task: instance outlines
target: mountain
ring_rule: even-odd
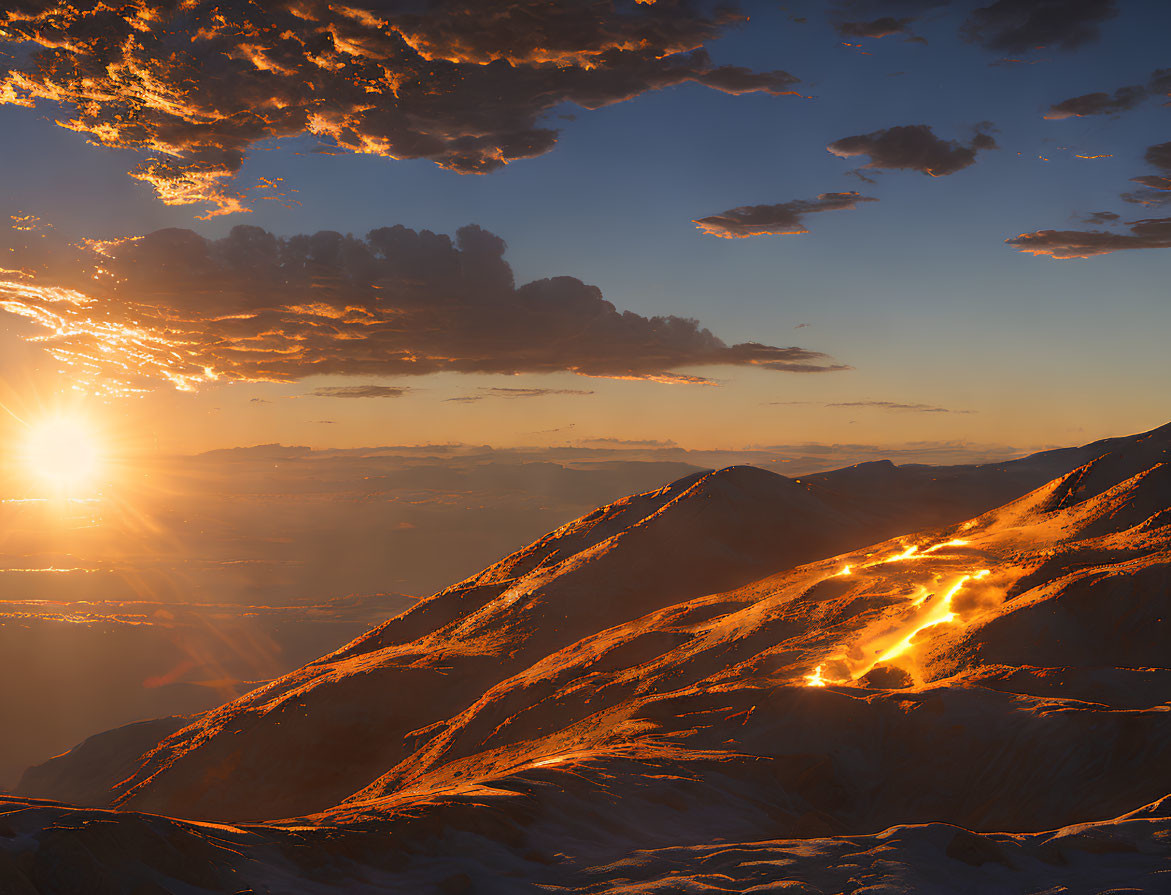
[[[618,625],[635,625],[639,636],[605,661],[639,669],[643,653],[655,654],[691,637],[644,615],[720,592],[908,530],[924,520],[963,519],[965,510],[986,511],[1001,495],[1090,457],[1145,456],[1149,445],[1166,445],[1171,426],[1153,432],[989,466],[903,469],[888,463],[872,463],[795,480],[745,466],[685,478],[663,488],[621,500],[571,522],[482,572],[424,601],[340,650],[216,710],[161,743],[112,794],[111,802],[119,807],[219,820],[257,820],[314,813],[340,802],[408,759],[417,762],[430,740],[502,686],[522,690],[506,703],[536,699],[524,682],[544,673],[542,662],[564,662],[561,652]],[[738,638],[732,649],[737,656],[756,642]],[[207,779],[223,780],[224,786],[206,787]],[[571,663],[563,674],[582,671]]]
[[[162,739],[197,720],[196,715],[177,715],[131,723],[93,735],[67,752],[26,770],[18,785],[18,792],[35,792],[44,798],[72,801],[82,805],[100,803],[107,797],[107,793],[135,770],[133,759],[149,750]]]
[[[1081,464],[998,506],[894,538],[857,541],[898,516],[888,497],[899,494],[908,515],[945,512],[889,482],[899,468],[855,468],[800,482],[742,467],[698,476],[601,508],[415,607],[340,650],[198,719],[150,749],[111,794],[120,813],[19,800],[0,810],[0,849],[13,873],[52,894],[79,868],[112,881],[110,891],[203,873],[199,887],[250,886],[256,891],[615,892],[744,891],[841,892],[1165,892],[1171,837],[1166,799],[1171,781],[1171,426],[989,472],[954,472],[964,488],[949,489],[912,470],[905,481],[963,504],[1004,477],[1035,475],[1054,464]],[[141,811],[217,820],[215,824],[169,821]]]

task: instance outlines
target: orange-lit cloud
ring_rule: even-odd
[[[995,140],[986,132],[987,126],[982,126],[968,144],[941,139],[926,125],[907,125],[888,128],[865,134],[846,137],[832,142],[827,147],[828,151],[841,157],[867,156],[870,160],[863,168],[915,170],[934,177],[950,175],[974,164],[977,151],[998,148]]]
[[[1045,115],[1045,119],[1058,120],[1073,117],[1082,117],[1094,115],[1113,114],[1133,108],[1142,102],[1147,96],[1145,89],[1137,86],[1125,86],[1115,91],[1113,95],[1103,92],[1098,92],[1082,95],[1065,100],[1052,106]]]
[[[1171,248],[1171,217],[1153,217],[1125,223],[1130,232],[1120,233],[1101,230],[1086,231],[1066,230],[1042,230],[1023,234],[1005,241],[1021,251],[1061,259],[1083,258],[1125,250],[1160,248]],[[1161,205],[1171,201],[1171,142],[1150,146],[1143,157],[1147,162],[1165,173],[1136,177],[1131,180],[1141,184],[1146,188],[1122,194],[1121,198],[1128,202],[1145,205]],[[1096,212],[1085,219],[1090,223],[1110,225],[1120,220],[1120,216],[1110,212]]]
[[[566,102],[592,110],[681,82],[695,82],[729,93],[786,93],[797,79],[783,71],[757,73],[737,66],[715,66],[702,47],[743,18],[723,9],[708,13],[683,2],[644,3],[628,9],[609,3],[548,3],[543,0],[457,0],[439,5],[391,5],[374,0],[335,4],[319,0],[276,0],[272,3],[150,0],[114,5],[88,0],[70,4],[17,0],[0,11],[0,40],[22,48],[6,71],[0,66],[0,102],[28,106],[43,102],[59,103],[66,110],[59,123],[103,145],[140,150],[147,158],[131,175],[149,183],[167,204],[208,203],[212,215],[247,210],[248,195],[235,181],[248,151],[260,140],[311,134],[327,150],[372,154],[396,159],[423,158],[462,173],[480,173],[549,151],[559,136],[541,117]]]
[[[1113,233],[1105,231],[1042,230],[1023,234],[1005,241],[1023,252],[1048,256],[1060,260],[1082,258],[1125,250],[1160,248],[1171,248],[1171,218],[1151,218],[1128,223],[1129,233]]]
[[[854,192],[821,193],[816,200],[798,200],[772,205],[743,206],[693,221],[702,232],[722,238],[742,238],[767,235],[791,235],[809,233],[802,220],[806,214],[833,210],[854,209],[861,202],[873,202],[879,200]]]
[[[1160,69],[1153,72],[1147,85],[1128,85],[1116,89],[1113,94],[1106,92],[1096,92],[1073,97],[1051,106],[1044,117],[1051,120],[1059,120],[1068,118],[1115,114],[1134,108],[1151,96],[1164,96],[1171,95],[1171,69]]]
[[[119,393],[169,382],[184,390],[212,381],[294,381],[311,375],[400,376],[441,372],[512,373],[574,372],[586,376],[706,384],[709,380],[677,371],[681,367],[729,365],[802,373],[847,369],[814,350],[746,342],[730,346],[692,319],[673,316],[646,317],[617,309],[595,287],[564,275],[516,286],[502,239],[476,226],[462,227],[455,238],[399,226],[376,229],[362,239],[328,231],[282,238],[256,227],[238,226],[225,238],[211,241],[188,230],[161,230],[140,238],[85,247],[80,254],[43,250],[45,244],[17,233],[27,247],[26,276],[0,282],[0,309],[23,317],[39,329],[38,341],[83,384]]]

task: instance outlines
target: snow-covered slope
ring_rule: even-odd
[[[521,893],[576,895],[719,895],[730,892],[781,893],[785,895],[1064,895],[1165,895],[1171,875],[1171,796],[1109,820],[1032,833],[978,833],[946,824],[899,825],[877,832],[831,837],[726,840],[639,850],[608,862],[579,861],[561,851],[542,851],[528,843],[533,831],[510,821],[499,806],[502,799],[523,800],[522,796],[501,793],[449,803],[439,817],[402,816],[352,828],[213,825],[0,797],[0,891],[14,895],[168,895],[172,893],[270,893],[284,895],[416,895],[515,895]]]

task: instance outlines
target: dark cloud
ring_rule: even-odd
[[[1102,24],[1117,15],[1117,0],[999,0],[972,10],[959,29],[965,38],[993,52],[1021,53],[1041,47],[1074,49],[1098,38]],[[915,21],[924,14],[952,5],[951,0],[843,0],[832,7],[830,17],[842,34],[847,36],[874,37],[907,32]],[[852,26],[852,30],[842,31],[843,26]]]
[[[480,173],[550,151],[559,136],[542,118],[566,102],[591,110],[670,86],[692,81],[727,93],[786,93],[797,79],[783,71],[757,72],[734,66],[716,66],[702,47],[744,18],[721,6],[710,12],[683,0],[628,4],[534,0],[452,0],[433,4],[356,0],[340,5],[321,0],[183,0],[142,0],[127,4],[80,0],[72,6],[37,0],[13,0],[0,11],[0,41],[20,48],[0,70],[0,101],[30,106],[42,101],[65,106],[62,124],[106,146],[136,148],[147,158],[132,175],[150,183],[167,204],[211,203],[210,215],[246,210],[247,198],[233,182],[248,152],[260,140],[308,135],[324,150],[373,154],[396,159],[427,159],[459,173]]]
[[[1144,156],[1145,161],[1152,166],[1157,167],[1166,172],[1171,173],[1171,142],[1167,142],[1149,147]]]
[[[1171,177],[1155,175],[1147,175],[1133,178],[1132,181],[1142,184],[1144,188],[1123,193],[1120,198],[1129,203],[1147,206],[1160,206],[1171,203]]]
[[[805,234],[809,232],[802,222],[803,215],[818,212],[856,208],[858,203],[879,201],[873,198],[862,196],[856,192],[821,193],[816,200],[797,200],[774,205],[745,206],[693,221],[703,232],[723,238],[744,238],[753,236]]]
[[[1121,216],[1112,212],[1101,211],[1091,213],[1082,218],[1085,223],[1101,225],[1111,224],[1119,220]]]
[[[408,393],[410,389],[403,387],[396,387],[373,385],[318,387],[308,393],[308,397],[341,398],[398,398]]]
[[[835,24],[837,32],[844,37],[867,38],[880,38],[896,34],[906,34],[913,19],[911,17],[899,18],[886,16],[868,21],[842,21]]]
[[[1102,24],[1118,14],[1116,0],[998,0],[993,3],[973,11],[964,24],[963,31],[967,38],[992,51],[1012,53],[1020,53],[1039,48],[1075,49],[1098,38]]]
[[[949,175],[972,165],[978,151],[997,148],[995,141],[989,134],[980,130],[968,145],[938,138],[928,125],[905,125],[843,138],[830,143],[827,148],[831,153],[843,157],[867,156],[870,160],[863,168],[916,170],[934,177]]]
[[[1131,178],[1132,182],[1140,183],[1145,189],[1125,193],[1121,196],[1125,201],[1149,206],[1166,204],[1171,201],[1171,173],[1171,142],[1150,146],[1144,156],[1145,161],[1167,173],[1144,175]]]
[[[816,353],[812,353],[807,362],[793,361],[775,361],[760,363],[763,368],[779,372],[812,373],[847,371],[854,369],[851,365],[837,364],[828,365],[819,360]],[[801,349],[788,349],[792,350],[801,351]]]
[[[474,225],[460,229],[456,238],[399,226],[376,229],[362,239],[329,231],[281,238],[258,227],[238,226],[225,239],[209,240],[188,230],[167,229],[139,238],[90,246],[80,258],[45,249],[47,240],[24,236],[29,264],[39,260],[42,269],[0,285],[0,309],[24,316],[51,333],[44,345],[58,361],[92,382],[150,387],[164,380],[186,389],[211,380],[294,381],[313,375],[396,376],[441,372],[508,373],[571,372],[588,376],[705,383],[711,380],[676,372],[681,367],[731,365],[804,373],[845,369],[814,350],[750,342],[728,345],[693,319],[671,316],[648,317],[615,308],[596,287],[565,275],[516,286],[502,239]]]
[[[1067,118],[1119,113],[1134,108],[1150,97],[1171,94],[1171,69],[1160,69],[1153,72],[1147,85],[1131,85],[1120,87],[1112,94],[1105,92],[1097,92],[1074,97],[1053,105],[1044,117],[1051,120],[1058,120]]]
[[[1051,120],[1107,114],[1112,114],[1128,110],[1140,104],[1147,96],[1147,91],[1142,86],[1127,86],[1118,89],[1112,94],[1101,92],[1091,93],[1068,99],[1052,106],[1044,117]]]
[[[1104,231],[1044,230],[1028,233],[1006,240],[1008,244],[1017,247],[1020,251],[1062,260],[1088,257],[1125,250],[1160,248],[1171,248],[1171,218],[1151,218],[1127,223],[1130,232],[1123,234]]]

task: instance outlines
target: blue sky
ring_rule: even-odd
[[[63,112],[44,101],[34,109],[0,107],[6,177],[0,195],[9,214],[35,214],[72,238],[115,238],[182,226],[214,239],[242,222],[284,235],[328,229],[357,234],[392,223],[449,234],[472,222],[504,238],[518,282],[568,274],[595,285],[620,309],[697,318],[727,342],[756,341],[821,350],[854,370],[799,376],[749,367],[707,370],[719,388],[586,379],[569,373],[360,378],[414,388],[407,400],[332,403],[321,411],[334,425],[310,425],[300,400],[257,418],[255,396],[269,400],[306,391],[302,383],[212,386],[196,395],[153,394],[137,402],[188,419],[215,414],[215,435],[186,435],[202,446],[261,440],[351,444],[391,432],[419,439],[524,442],[522,433],[568,425],[592,435],[670,438],[698,447],[774,442],[786,433],[808,440],[977,440],[1049,445],[1146,428],[1165,422],[1168,253],[1154,248],[1062,261],[1016,252],[1004,239],[1041,229],[1090,229],[1077,216],[1107,210],[1134,221],[1161,211],[1120,201],[1133,176],[1151,172],[1141,159],[1148,146],[1170,140],[1169,110],[1153,100],[1120,115],[1045,121],[1047,107],[1075,95],[1145,82],[1154,69],[1171,65],[1162,36],[1171,32],[1171,6],[1133,1],[1103,25],[1100,39],[1076,50],[1036,50],[1017,63],[996,64],[1000,55],[955,37],[966,8],[929,13],[913,26],[928,44],[892,37],[852,40],[837,34],[816,5],[745,4],[752,19],[708,46],[716,63],[788,71],[802,80],[794,89],[810,96],[730,95],[692,83],[666,88],[592,112],[564,106],[548,119],[562,132],[554,150],[485,175],[457,174],[426,161],[312,152],[313,138],[269,140],[248,156],[240,181],[278,180],[297,204],[261,200],[250,214],[197,220],[198,208],[162,206],[148,185],[125,176],[141,158],[131,150],[99,147],[51,122]],[[979,122],[991,122],[998,149],[981,152],[972,166],[942,178],[907,170],[868,172],[870,184],[846,173],[865,160],[840,158],[824,148],[835,139],[901,125],[926,124],[943,140],[969,140]],[[720,239],[699,232],[692,219],[744,205],[782,203],[850,189],[880,200],[851,210],[807,216],[807,235]],[[589,398],[558,396],[485,407],[442,405],[445,398],[503,383],[594,390]],[[821,406],[866,401],[927,405],[965,413],[922,413]]]

